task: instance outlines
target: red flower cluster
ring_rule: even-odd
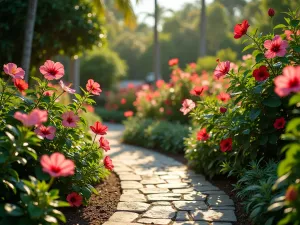
[[[113,167],[112,161],[109,156],[106,156],[104,159],[104,164],[105,168],[109,170],[113,170],[114,166]]]
[[[170,67],[177,65],[179,63],[179,59],[177,58],[172,58],[174,59],[170,59],[169,62],[169,66],[172,66]]]
[[[75,192],[71,192],[73,193],[68,194],[66,200],[67,200],[71,207],[78,207],[82,204],[83,198],[81,195]]]
[[[277,119],[276,119],[273,125],[275,129],[280,130],[278,129],[283,129],[285,126],[286,122],[284,118],[285,117],[281,117]]]

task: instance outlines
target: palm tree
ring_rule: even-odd
[[[199,57],[204,57],[206,54],[206,19],[206,4],[205,0],[201,0],[201,4],[200,25],[200,34]]]
[[[150,17],[154,18],[154,23],[153,32],[154,36],[153,40],[154,44],[153,65],[153,69],[155,77],[156,80],[161,79],[161,65],[160,58],[161,54],[160,51],[159,34],[158,27],[163,18],[164,14],[167,12],[171,12],[173,13],[174,11],[165,8],[158,5],[157,0],[154,0],[155,7],[154,14],[150,13],[142,13],[145,14],[145,18]]]
[[[36,16],[36,12],[37,8],[38,0],[28,0],[28,5],[26,22],[24,32],[23,52],[22,53],[22,67],[25,71],[25,80],[28,81],[29,76],[29,72],[31,56],[32,48],[32,44],[34,32],[34,28]]]
[[[122,13],[124,17],[124,21],[127,26],[131,28],[134,28],[136,25],[136,18],[132,5],[131,0],[114,0],[114,2],[116,9]],[[99,13],[103,14],[105,12],[106,6],[105,0],[92,0],[93,3],[96,7],[99,12]],[[136,0],[136,3],[139,3],[140,1],[141,0]]]

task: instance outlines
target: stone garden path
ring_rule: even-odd
[[[116,211],[104,225],[139,225],[144,224],[167,225],[232,225],[236,220],[233,201],[222,191],[205,180],[204,176],[195,173],[179,162],[171,158],[156,152],[139,147],[127,145],[120,143],[120,139],[124,128],[122,125],[108,124],[109,130],[107,138],[110,142],[112,150],[108,152],[112,159],[115,167],[114,171],[119,175],[121,181],[122,193]]]

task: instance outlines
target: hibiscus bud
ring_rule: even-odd
[[[275,15],[275,10],[273,8],[269,8],[268,13],[269,16],[272,17]]]
[[[287,201],[295,201],[297,198],[298,194],[296,189],[295,186],[291,185],[290,185],[287,190],[285,196],[285,197]]]
[[[227,112],[227,108],[223,107],[220,107],[220,112],[222,113],[226,113]]]

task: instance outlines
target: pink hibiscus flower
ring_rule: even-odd
[[[3,65],[3,69],[5,73],[5,74],[10,75],[12,78],[17,79],[24,79],[25,73],[25,72],[21,67],[17,67],[17,65],[13,63],[7,63],[9,64],[5,64]]]
[[[295,93],[300,92],[300,66],[292,67],[294,66],[288,66],[283,69],[283,75],[277,76],[279,77],[274,78],[275,90],[278,96],[283,97],[288,95],[293,92]]]
[[[48,117],[48,112],[44,110],[35,109],[28,114],[24,114],[20,112],[16,112],[14,115],[14,118],[22,122],[24,126],[28,127],[33,126],[39,125],[47,121]]]
[[[218,61],[220,60],[217,60],[218,64],[214,72],[215,77],[218,79],[223,76],[224,76],[229,72],[230,68],[230,61],[220,62]]]
[[[62,125],[66,127],[71,127],[73,128],[77,126],[77,122],[79,121],[79,117],[76,115],[75,115],[73,111],[69,111],[62,114],[62,116],[63,122],[62,120]]]
[[[271,40],[267,40],[264,42],[264,46],[267,50],[265,53],[265,57],[269,59],[273,58],[277,56],[282,57],[286,54],[287,50],[286,49],[288,46],[288,42],[284,40],[283,41],[279,35],[277,35]]]
[[[74,162],[72,160],[66,159],[64,155],[60,153],[56,152],[49,157],[48,155],[43,155],[41,158],[40,162],[42,166],[43,171],[47,173],[52,177],[58,177],[65,176],[63,177],[69,176],[74,174],[75,166]]]
[[[89,79],[87,82],[86,87],[87,91],[95,95],[101,95],[99,94],[103,91],[100,88],[100,84],[96,82],[92,79]]]
[[[50,60],[46,60],[46,62],[39,68],[40,72],[44,75],[45,79],[50,80],[57,80],[63,77],[64,75],[64,66],[59,62],[54,62]]]
[[[191,99],[185,99],[182,104],[182,108],[180,109],[181,113],[182,111],[184,115],[188,114],[193,108],[195,108],[196,105],[195,104]]]
[[[55,136],[56,130],[56,128],[52,126],[48,126],[48,127],[41,125],[40,126],[36,128],[34,132],[38,135],[49,140],[53,140]]]

